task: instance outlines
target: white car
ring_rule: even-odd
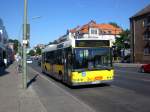
[[[32,63],[32,59],[28,58],[27,61],[27,63]]]

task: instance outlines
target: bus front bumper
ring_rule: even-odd
[[[105,83],[108,84],[106,83],[110,83],[114,80],[99,80],[101,81],[88,82],[72,82],[71,85],[74,86],[87,85],[92,85]]]

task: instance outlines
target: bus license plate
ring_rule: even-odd
[[[102,81],[96,81],[92,82],[92,84],[97,84],[101,82]]]
[[[96,82],[98,80],[102,80],[104,78],[102,76],[99,76],[95,77]]]

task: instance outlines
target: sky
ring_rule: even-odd
[[[35,46],[37,44],[48,44],[48,43],[53,41],[58,38],[62,35],[66,33],[67,29],[71,29],[79,25],[81,26],[82,25],[87,23],[91,20],[93,20],[97,22],[98,23],[105,23],[114,22],[121,26],[124,29],[129,29],[129,18],[145,7],[149,4],[150,4],[150,0],[28,0],[28,22],[30,25],[30,43],[31,47]],[[24,0],[0,0],[0,17],[3,21],[5,26],[8,33],[9,38],[13,39],[17,39],[21,41],[22,37],[22,27],[24,11],[23,12],[24,6]],[[41,17],[39,18],[33,19],[36,17]]]

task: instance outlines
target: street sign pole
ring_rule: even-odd
[[[24,0],[24,18],[23,31],[23,70],[22,79],[23,85],[23,89],[26,89],[27,87],[27,69],[26,56],[27,42],[27,0]]]

